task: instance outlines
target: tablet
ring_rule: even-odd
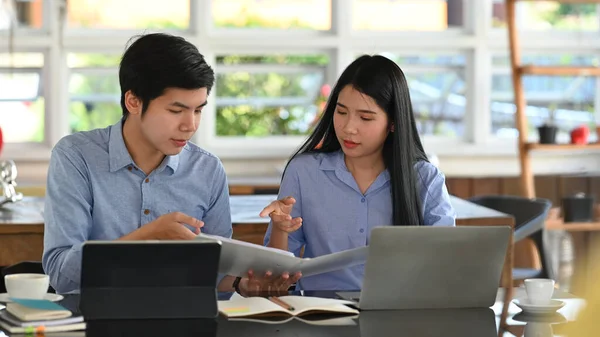
[[[312,258],[299,258],[290,252],[233,239],[201,233],[197,236],[197,240],[208,242],[219,242],[222,246],[219,267],[219,273],[242,277],[247,275],[248,270],[252,270],[258,275],[271,271],[275,277],[285,272],[293,273],[301,272],[304,277],[333,271],[364,263],[367,258],[368,250],[366,246]]]
[[[80,309],[86,320],[101,319],[122,319],[201,318],[215,317],[218,315],[216,287],[221,246],[219,242],[192,241],[89,241],[84,244],[82,250],[81,293]]]

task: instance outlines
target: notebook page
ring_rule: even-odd
[[[346,305],[347,304],[352,305],[356,303],[347,300],[326,298],[303,296],[281,296],[278,298],[295,308],[294,315],[300,315],[314,311],[349,314],[359,314],[359,311]]]
[[[265,298],[259,297],[252,297],[244,298],[242,297],[229,300],[218,301],[218,308],[221,313],[229,318],[240,317],[246,317],[264,314],[268,314],[291,315],[287,310]]]

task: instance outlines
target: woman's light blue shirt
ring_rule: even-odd
[[[311,153],[298,156],[291,161],[287,168],[279,190],[279,198],[293,196],[296,200],[292,213],[292,217],[302,217],[303,223],[299,230],[289,235],[289,250],[299,256],[302,246],[305,246],[304,257],[315,257],[358,247],[368,245],[370,229],[377,226],[393,225],[393,214],[389,171],[383,171],[363,195],[354,178],[345,165],[343,151],[329,153]],[[424,224],[431,226],[455,226],[456,215],[449,199],[444,176],[435,166],[422,160],[416,164],[420,199],[422,203]],[[297,286],[304,290],[356,290],[361,289],[364,272],[364,264],[324,274],[301,278]],[[268,245],[272,224],[270,224],[266,233],[264,243]]]

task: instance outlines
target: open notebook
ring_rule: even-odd
[[[236,298],[226,301],[218,301],[219,312],[224,316],[228,318],[266,318],[281,317],[286,318],[318,314],[323,315],[358,315],[359,311],[355,308],[348,306],[354,304],[354,302],[345,300],[313,297],[295,296],[283,296],[274,298],[255,297],[243,298]],[[291,307],[291,310],[285,307]]]

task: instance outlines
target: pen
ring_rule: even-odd
[[[277,297],[273,296],[272,296],[268,298],[268,299],[276,304],[277,304],[290,311],[294,311],[295,309],[295,308],[283,301]]]

